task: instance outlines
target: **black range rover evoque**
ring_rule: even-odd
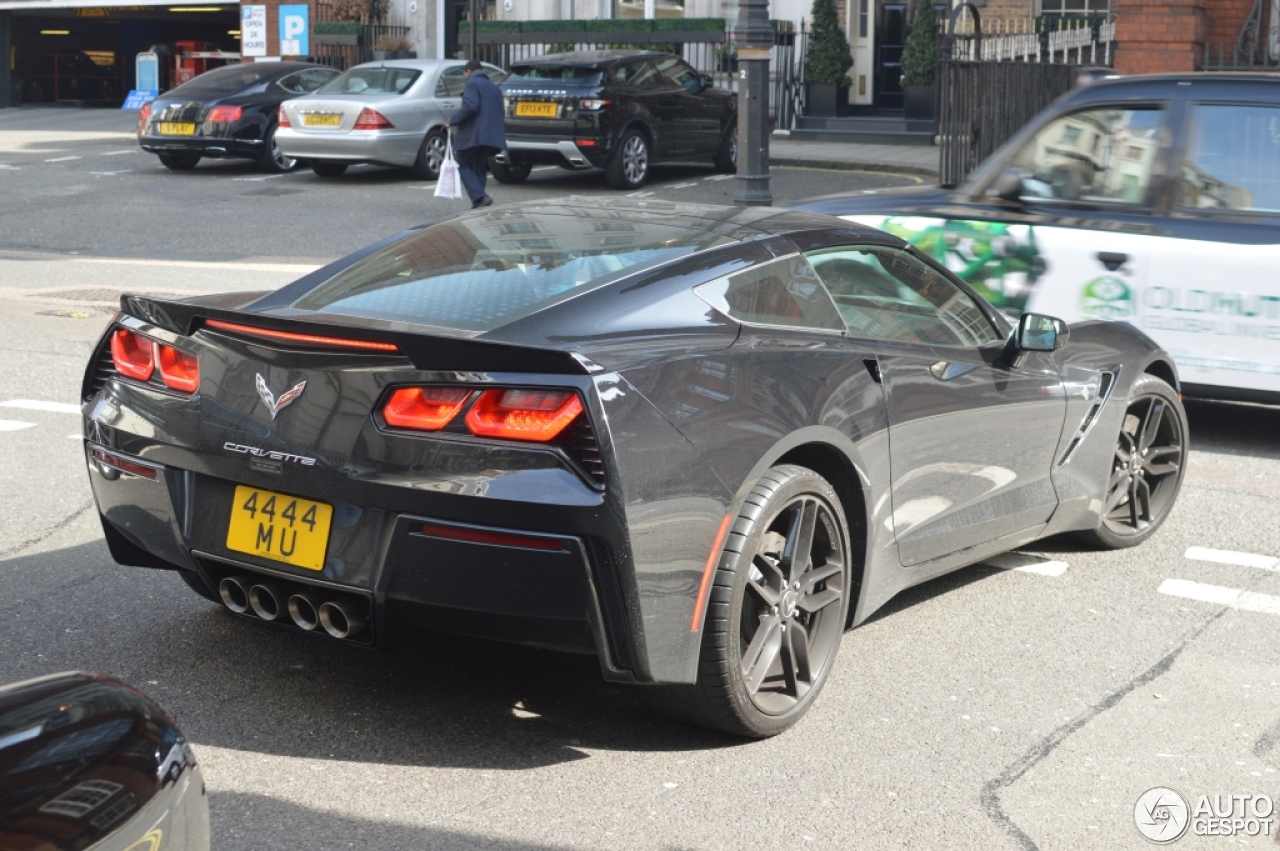
[[[511,74],[501,87],[505,96],[507,151],[495,157],[491,164],[494,177],[505,184],[525,181],[534,164],[553,164],[572,169],[603,168],[610,184],[617,189],[634,189],[643,185],[654,161],[711,159],[718,170],[733,173],[737,154],[737,104],[733,93],[712,87],[712,81],[674,54],[639,50],[608,50],[552,54],[512,64]]]

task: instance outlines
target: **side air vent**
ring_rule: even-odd
[[[594,483],[602,489],[605,484],[605,473],[604,466],[592,425],[583,417],[569,437],[565,449]]]
[[[110,349],[110,337],[106,336],[97,350],[92,361],[92,368],[86,376],[85,384],[82,388],[82,401],[86,400],[101,390],[107,382],[117,375]]]
[[[626,637],[630,634],[629,623],[619,583],[615,575],[616,566],[611,547],[605,542],[595,538],[586,538],[594,577],[605,621],[605,632],[614,663],[619,669],[634,670],[634,663],[630,645]]]
[[[1100,372],[1096,403],[1091,406],[1081,422],[1073,439],[1059,461],[1058,466],[1064,465],[1070,461],[1074,453],[1082,442],[1097,419],[1099,413],[1107,402],[1114,383],[1114,372]]]

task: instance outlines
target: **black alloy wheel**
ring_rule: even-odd
[[[644,690],[658,708],[699,725],[741,736],[764,737],[781,733],[796,723],[813,703],[831,671],[846,624],[851,583],[848,526],[838,497],[829,483],[811,469],[782,464],[763,475],[744,502],[721,554],[705,615],[697,684],[660,686]]]
[[[168,169],[176,171],[182,171],[194,169],[201,159],[201,155],[194,152],[174,152],[172,153],[162,153],[158,155],[161,163]]]
[[[288,156],[282,152],[276,140],[277,125],[273,124],[268,131],[264,140],[264,149],[258,163],[259,169],[267,173],[287,173],[297,168],[300,163],[298,159]]]
[[[1178,395],[1168,384],[1155,376],[1143,375],[1135,383],[1121,426],[1104,498],[1101,524],[1090,535],[1092,542],[1108,548],[1122,548],[1134,546],[1149,538],[1164,521],[1175,503],[1184,472],[1188,430],[1185,412]]]
[[[500,162],[495,159],[491,159],[489,165],[491,173],[498,182],[505,184],[518,184],[524,182],[529,176],[532,170],[532,163],[506,163]]]
[[[736,122],[729,127],[723,140],[719,151],[714,160],[715,169],[721,173],[735,173],[737,169],[738,137]]]
[[[344,174],[348,167],[348,163],[343,162],[321,161],[312,160],[310,164],[311,169],[317,176],[327,178],[338,177]]]
[[[642,186],[647,178],[650,164],[650,150],[648,138],[639,130],[631,129],[624,134],[612,158],[606,167],[606,177],[610,185],[616,189],[636,189]]]
[[[436,128],[427,133],[422,142],[416,159],[411,168],[412,177],[419,180],[435,180],[439,178],[441,166],[446,152],[447,140],[445,133],[442,129]]]

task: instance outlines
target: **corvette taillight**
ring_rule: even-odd
[[[288,116],[283,106],[281,106],[278,111],[278,127],[290,128],[291,126]]]
[[[394,129],[394,125],[384,116],[375,110],[367,107],[362,110],[357,119],[353,129],[356,130],[373,130]]]
[[[541,442],[553,440],[565,430],[584,411],[577,393],[561,390],[497,389],[484,391],[466,415],[466,424],[473,435]]]
[[[137,131],[138,135],[143,135],[152,110],[151,102],[142,106],[139,112]]]
[[[161,381],[170,389],[189,394],[195,392],[199,384],[199,369],[196,357],[173,347],[159,343],[127,329],[116,329],[111,336],[111,351],[115,368],[123,376],[145,382],[150,380],[158,364]]]
[[[243,112],[242,107],[234,106],[220,105],[213,108],[210,112],[207,119],[210,122],[216,122],[221,123],[238,121],[241,117]]]
[[[162,381],[168,388],[186,393],[194,393],[199,386],[199,371],[197,357],[166,345],[156,343],[156,349]]]
[[[408,387],[396,389],[383,408],[383,418],[389,426],[424,431],[437,431],[447,425],[457,414],[471,394],[470,390],[459,388],[431,387]]]
[[[154,351],[153,341],[125,329],[118,329],[113,332],[111,340],[111,350],[114,364],[117,371],[124,376],[141,381],[149,380],[154,370]]]

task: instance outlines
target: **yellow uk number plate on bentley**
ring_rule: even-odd
[[[251,554],[315,571],[323,569],[332,517],[331,505],[246,486],[237,486],[229,523],[226,546],[230,550]]]
[[[540,117],[555,118],[557,114],[557,104],[553,102],[517,102],[515,106],[515,115],[519,117]]]
[[[307,126],[323,126],[336,127],[341,124],[341,115],[337,114],[303,114],[303,123]]]
[[[190,136],[194,135],[196,126],[194,123],[182,122],[159,122],[158,130],[160,135],[181,135]]]

